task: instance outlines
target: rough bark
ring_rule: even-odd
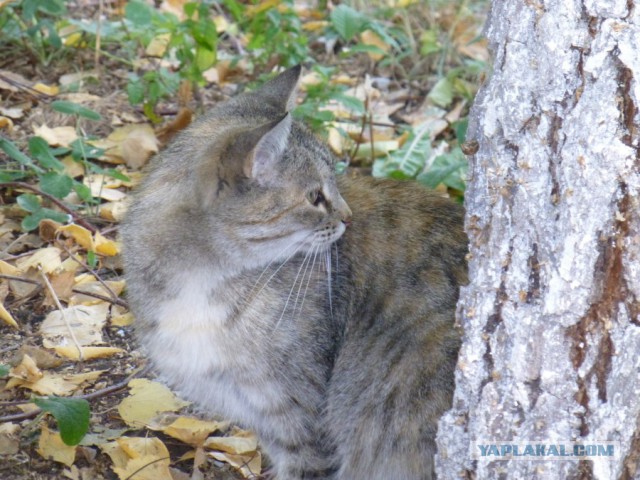
[[[466,227],[470,240],[470,285],[462,290],[457,317],[465,332],[457,371],[454,404],[439,425],[437,469],[439,478],[518,479],[558,479],[581,478],[616,479],[640,478],[640,151],[639,147],[640,71],[640,2],[627,0],[494,0],[486,29],[494,56],[494,73],[480,91],[472,111],[468,139],[477,142],[477,152],[470,157],[470,177],[466,199]],[[621,442],[614,458],[595,461],[472,460],[470,450],[472,441]]]

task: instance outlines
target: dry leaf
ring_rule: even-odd
[[[21,360],[24,355],[28,355],[36,364],[39,368],[44,369],[54,368],[59,366],[64,362],[59,358],[47,350],[37,346],[23,345],[18,351],[17,358]]]
[[[0,305],[0,320],[1,320],[6,324],[16,329],[19,329],[19,326],[11,314],[1,302]]]
[[[76,290],[84,292],[92,293],[107,297],[112,297],[111,291],[118,297],[124,289],[125,283],[123,279],[118,281],[107,281],[103,282],[110,288],[111,292],[100,282],[96,281],[88,282],[76,283]],[[76,292],[69,298],[69,305],[93,305],[104,304],[104,301],[90,295]]]
[[[134,379],[129,382],[130,391],[130,395],[121,402],[118,407],[118,411],[123,420],[130,426],[138,427],[148,424],[158,413],[176,411],[190,403],[181,400],[163,384],[145,379]]]
[[[106,153],[107,161],[118,162],[122,160],[129,166],[133,168],[138,168],[144,164],[153,153],[157,153],[158,149],[158,141],[152,127],[147,124],[132,124],[116,129],[107,137],[106,142],[102,147],[108,149]]]
[[[168,46],[171,39],[171,33],[164,33],[155,36],[151,40],[146,48],[145,53],[147,56],[160,58],[164,56]]]
[[[125,480],[135,478],[135,480],[173,480],[169,470],[170,456],[166,447],[158,438],[122,437],[113,442],[101,445],[101,449],[110,457],[114,465],[113,470],[121,480]]]
[[[32,383],[41,379],[44,375],[42,371],[38,367],[36,363],[28,354],[24,354],[20,363],[11,369],[9,373],[9,377]]]
[[[75,128],[70,126],[63,126],[52,128],[42,124],[40,127],[34,128],[34,134],[43,138],[50,146],[63,146],[67,147],[78,138]]]
[[[61,232],[74,239],[75,242],[82,247],[88,250],[95,250],[95,248],[91,232],[87,229],[79,225],[74,224],[70,224],[58,228],[58,231]]]
[[[370,30],[366,30],[361,33],[360,37],[362,44],[376,47],[386,53],[389,51],[390,47],[378,34]],[[374,61],[378,61],[385,57],[383,53],[367,52],[368,56]]]
[[[127,209],[127,205],[126,200],[121,201],[104,203],[99,208],[99,216],[104,219],[114,222],[120,222],[124,217]]]
[[[46,426],[43,426],[41,432],[37,451],[44,459],[51,459],[57,462],[70,466],[74,463],[75,459],[76,447],[66,445],[62,440],[59,433],[54,431],[49,430]]]
[[[55,247],[48,247],[46,248],[42,248],[38,250],[30,256],[21,258],[16,261],[16,265],[21,271],[25,272],[31,268],[37,269],[39,265],[44,273],[51,273],[57,270],[61,264],[61,250]]]
[[[256,476],[260,475],[262,467],[261,456],[260,452],[256,451],[249,454],[238,455],[219,451],[211,451],[207,454],[218,460],[228,463],[239,470],[245,478],[256,478]]]
[[[49,96],[54,96],[58,95],[59,91],[59,87],[54,85],[48,85],[41,83],[37,83],[31,87],[32,89]]]
[[[19,434],[20,428],[17,424],[9,422],[9,423],[0,423],[0,455],[13,455],[19,451]]]
[[[75,346],[68,346],[64,347],[58,346],[60,347],[54,347],[55,352],[59,355],[72,360],[85,360],[83,361],[99,358],[105,358],[125,351],[123,349],[114,347],[81,347],[82,354],[82,358],[80,357],[80,353]]]
[[[42,323],[40,329],[40,333],[43,337],[43,345],[47,348],[52,348],[58,346],[73,346],[75,345],[65,319],[67,320],[79,345],[85,346],[103,343],[102,335],[101,331],[106,323],[109,307],[106,302],[102,302],[96,305],[87,306],[83,305],[78,305],[69,307],[62,310],[56,310],[48,314]]]
[[[53,373],[45,371],[39,380],[32,382],[14,377],[10,378],[6,385],[5,389],[10,389],[16,387],[26,388],[42,395],[50,395],[67,396],[72,394],[80,388],[85,383],[91,383],[97,379],[104,371],[97,371],[81,374],[74,375]]]
[[[213,436],[206,439],[203,446],[208,449],[214,450],[218,450],[234,454],[244,454],[253,452],[257,450],[257,439],[254,434],[246,431],[240,431],[236,436]]]
[[[108,201],[119,201],[126,197],[126,193],[115,189],[123,185],[123,181],[101,174],[93,174],[93,175],[84,176],[83,183],[91,189],[92,196],[102,198]]]
[[[0,129],[5,129],[10,132],[13,130],[13,121],[9,118],[4,116],[0,116]]]
[[[228,422],[205,421],[199,419],[171,414],[160,414],[152,419],[148,426],[152,430],[161,431],[187,444],[194,446],[201,446],[210,434],[214,432],[228,427]]]
[[[120,252],[120,246],[118,242],[107,238],[103,236],[98,232],[96,232],[95,237],[95,251],[100,254],[107,256],[117,256]]]

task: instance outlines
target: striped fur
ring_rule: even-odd
[[[327,147],[286,114],[300,71],[293,68],[252,94],[244,94],[221,105],[185,130],[153,163],[133,202],[122,230],[129,300],[137,319],[139,338],[149,357],[169,384],[207,411],[255,429],[279,479],[407,480],[432,478],[437,419],[451,403],[454,370],[459,342],[453,321],[459,286],[466,281],[466,238],[462,230],[463,208],[412,183],[334,176],[334,160]]]

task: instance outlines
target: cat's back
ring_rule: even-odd
[[[343,468],[339,478],[399,479],[408,480],[431,478],[433,471],[432,458],[436,448],[434,440],[439,417],[450,405],[453,389],[453,374],[459,346],[459,336],[454,324],[454,314],[460,285],[467,282],[466,260],[467,238],[463,230],[463,207],[415,183],[345,177],[339,180],[340,191],[353,210],[352,223],[338,243],[338,263],[336,267],[334,313],[344,321],[344,333],[339,355],[336,359],[329,394],[329,417],[336,438]]]

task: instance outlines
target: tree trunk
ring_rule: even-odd
[[[470,158],[470,178],[466,199],[466,227],[470,241],[470,285],[461,291],[457,317],[464,330],[464,340],[459,359],[453,408],[441,420],[438,441],[437,471],[440,479],[563,479],[578,478],[621,479],[640,478],[640,155],[638,135],[640,95],[640,4],[634,0],[494,0],[486,29],[494,56],[494,73],[478,94],[472,111],[468,137],[479,148]],[[474,441],[499,444],[584,442],[590,444],[618,441],[613,458],[555,460],[505,460],[496,456],[474,459]]]

